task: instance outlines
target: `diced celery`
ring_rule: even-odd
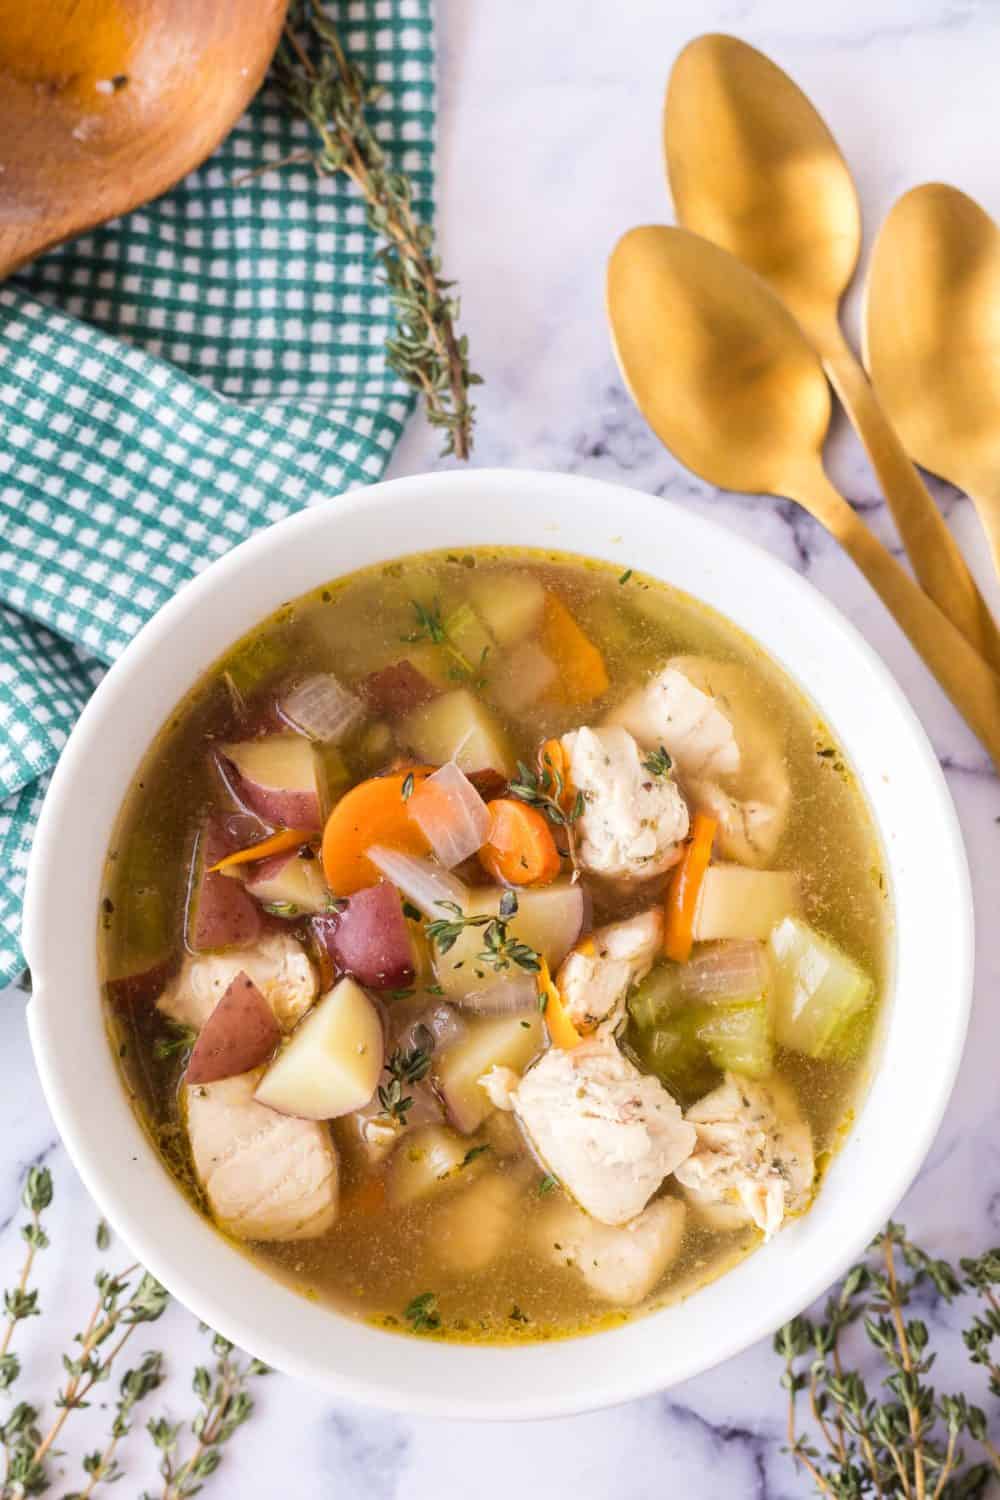
[[[664,1022],[681,1000],[680,972],[681,966],[668,961],[655,966],[641,982],[628,996],[627,1007],[634,1022],[643,1031],[651,1031]]]
[[[848,1023],[871,1004],[874,982],[849,955],[798,919],[788,917],[776,927],[768,941],[775,968],[773,1007],[776,1040],[783,1045],[815,1058],[837,1057],[848,1036]]]
[[[485,625],[477,612],[469,602],[465,601],[444,620],[444,628],[449,640],[475,669],[494,647],[494,637]]]
[[[237,691],[245,697],[255,690],[258,686],[288,664],[289,654],[289,644],[283,632],[257,634],[242,642],[221,662],[220,675],[228,674]]]
[[[847,1064],[857,1062],[866,1051],[871,1040],[878,1009],[871,1003],[863,1009],[856,1011],[836,1026],[827,1041],[824,1056],[825,1060]]]
[[[351,784],[353,778],[350,770],[341,752],[335,745],[324,743],[314,746],[317,769],[317,780],[322,814],[325,819],[331,809]]]
[[[756,1078],[764,1077],[771,1071],[773,1060],[773,1046],[767,1001],[762,997],[757,1002],[728,1005],[707,1005],[700,1007],[697,1034],[713,1063],[722,1070],[728,1070]]]
[[[631,1027],[627,1036],[640,1068],[656,1075],[675,1099],[686,1107],[711,1089],[718,1079],[718,1073],[697,1033],[699,1015],[694,1007],[683,1007],[667,1020],[649,1030],[640,1031],[636,1026]]]

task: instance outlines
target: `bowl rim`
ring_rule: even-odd
[[[807,580],[769,553],[704,516],[619,484],[543,471],[486,469],[412,475],[356,490],[288,517],[216,559],[148,621],[106,674],[86,706],[61,756],[48,791],[30,857],[24,919],[24,946],[37,986],[26,1010],[32,1047],[47,1102],[74,1166],[102,1211],[147,1267],[196,1315],[273,1365],[342,1397],[419,1415],[505,1420],[568,1415],[648,1395],[711,1368],[762,1338],[815,1299],[863,1249],[908,1188],[932,1143],[954,1085],[967,1029],[972,994],[973,912],[968,864],[950,794],[927,735],[887,667],[859,631]],[[186,1264],[163,1247],[156,1227],[131,1200],[121,1166],[108,1166],[108,1143],[89,1118],[85,1083],[66,1039],[49,969],[59,965],[65,980],[67,954],[51,958],[48,937],[60,930],[52,897],[61,845],[68,825],[83,841],[99,836],[80,801],[111,709],[141,665],[167,649],[178,628],[268,558],[361,520],[373,532],[378,516],[436,495],[448,502],[496,499],[498,490],[525,506],[545,495],[552,505],[611,514],[603,550],[540,531],[522,544],[614,559],[614,550],[636,526],[677,531],[688,544],[735,559],[763,592],[773,587],[836,649],[853,658],[894,726],[924,793],[937,844],[935,858],[947,889],[945,923],[949,946],[949,1004],[930,1059],[934,1071],[922,1081],[920,1112],[905,1134],[906,1150],[879,1176],[878,1202],[838,1239],[837,1249],[741,1318],[738,1331],[704,1349],[674,1354],[667,1369],[655,1361],[622,1370],[619,1351],[630,1347],[626,1330],[650,1328],[673,1311],[670,1307],[584,1339],[493,1347],[396,1339],[390,1364],[402,1368],[392,1379],[334,1368],[284,1341],[277,1310],[263,1331],[238,1301],[253,1285],[237,1264],[274,1287],[290,1327],[306,1300],[277,1283],[197,1216],[172,1182],[177,1201],[203,1234],[176,1226],[196,1264]],[[810,1242],[801,1229],[817,1212],[869,1106],[867,1100],[811,1214],[782,1232],[791,1247]],[[234,1290],[205,1288],[201,1265],[217,1261],[208,1241],[226,1251]],[[534,1381],[545,1371],[560,1371],[559,1381],[542,1374],[546,1395],[518,1394],[515,1371],[530,1372]],[[428,549],[427,541],[410,534],[391,547],[373,548],[381,559]],[[390,1335],[332,1313],[343,1342],[351,1343],[346,1327],[385,1340]],[[449,1365],[465,1375],[445,1392],[431,1388]],[[566,1376],[578,1365],[591,1367],[586,1391]],[[576,1358],[574,1352],[599,1344],[608,1362]],[[784,671],[799,681],[775,645],[762,646]],[[762,1256],[753,1255],[713,1285],[729,1282]],[[859,777],[876,820],[879,795]],[[700,1302],[713,1288],[706,1287],[679,1308]],[[318,569],[312,587],[338,573]],[[160,1165],[150,1141],[144,1136],[147,1158]],[[490,1388],[503,1371],[503,1395]],[[201,665],[189,672],[188,687],[200,676]],[[111,825],[104,825],[102,850],[107,848]],[[892,850],[885,850],[891,878]]]

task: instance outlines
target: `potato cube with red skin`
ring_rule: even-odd
[[[406,658],[367,676],[358,686],[359,693],[373,713],[392,720],[405,716],[437,695],[438,689]]]
[[[247,893],[240,881],[211,867],[234,850],[222,817],[215,816],[207,820],[200,835],[195,853],[195,876],[192,882],[186,925],[188,946],[196,953],[233,947],[248,947],[258,940],[263,930],[263,918],[259,907]]]
[[[186,1070],[185,1084],[202,1084],[237,1075],[258,1067],[271,1056],[281,1037],[281,1031],[271,1008],[249,976],[242,971],[235,977],[210,1015],[197,1039]]]
[[[220,748],[220,761],[224,776],[240,802],[271,825],[317,831],[321,828],[321,812],[318,781],[318,767],[314,749],[310,740],[298,734],[269,734],[258,739],[226,744]]]
[[[411,985],[415,974],[413,944],[398,892],[390,884],[380,884],[357,892],[345,901],[340,911],[315,917],[312,925],[316,941],[326,948],[338,970],[352,974],[361,984],[374,989],[400,989]]]

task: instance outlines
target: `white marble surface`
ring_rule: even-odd
[[[818,529],[784,505],[717,494],[682,470],[655,442],[625,396],[610,354],[602,307],[603,262],[617,234],[634,223],[670,219],[659,157],[658,122],[665,74],[681,44],[705,29],[731,30],[766,49],[797,78],[824,112],[849,157],[861,188],[869,236],[898,193],[923,179],[951,179],[1000,214],[995,161],[996,60],[1000,52],[1000,0],[519,0],[444,0],[440,7],[442,231],[446,266],[459,278],[475,364],[483,373],[476,463],[562,469],[622,481],[708,513],[756,540],[811,578],[874,642],[914,703],[945,767],[967,841],[979,911],[977,994],[970,1040],[955,1096],[933,1151],[901,1211],[911,1229],[944,1254],[968,1253],[1000,1239],[1000,1094],[997,1085],[1000,930],[992,918],[1000,889],[1000,789],[981,752],[866,586]],[[283,1377],[272,1377],[261,1392],[262,1414],[241,1435],[207,1494],[351,1500],[540,1497],[775,1500],[809,1493],[781,1453],[783,1410],[773,1355],[764,1344],[671,1393],[603,1414],[512,1429],[419,1421],[336,1404]],[[56,1172],[58,1200],[51,1216],[55,1245],[41,1260],[40,1284],[53,1329],[30,1344],[26,1381],[37,1389],[51,1382],[54,1332],[79,1327],[96,1218],[57,1141],[34,1075],[23,1024],[23,997],[11,991],[0,1011],[0,1283],[7,1284],[18,1254],[16,1194],[26,1164],[44,1158]],[[839,428],[831,444],[831,471],[893,546],[877,488],[854,440]],[[199,1335],[192,1318],[175,1306],[155,1333],[176,1371],[163,1401],[178,1416],[191,1405],[186,1385]],[[986,558],[970,502],[942,487],[941,504],[985,583]],[[393,474],[434,465],[435,440],[414,420],[393,463]],[[130,1477],[119,1489],[129,1495],[154,1482],[147,1439],[129,1439]],[[75,1452],[97,1412],[80,1417]]]

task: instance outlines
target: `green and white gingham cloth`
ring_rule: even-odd
[[[380,477],[410,408],[409,392],[384,364],[392,308],[376,269],[362,203],[346,179],[319,178],[308,164],[248,177],[263,162],[287,158],[310,143],[308,127],[290,117],[277,95],[266,88],[210,161],[158,201],[43,258],[0,288],[0,979],[11,979],[24,967],[18,937],[28,851],[49,773],[99,676],[141,626],[185,581],[249,534],[310,501]],[[332,0],[328,5],[350,56],[384,92],[372,120],[391,161],[413,178],[420,215],[430,217],[433,182],[434,66],[431,0]]]

